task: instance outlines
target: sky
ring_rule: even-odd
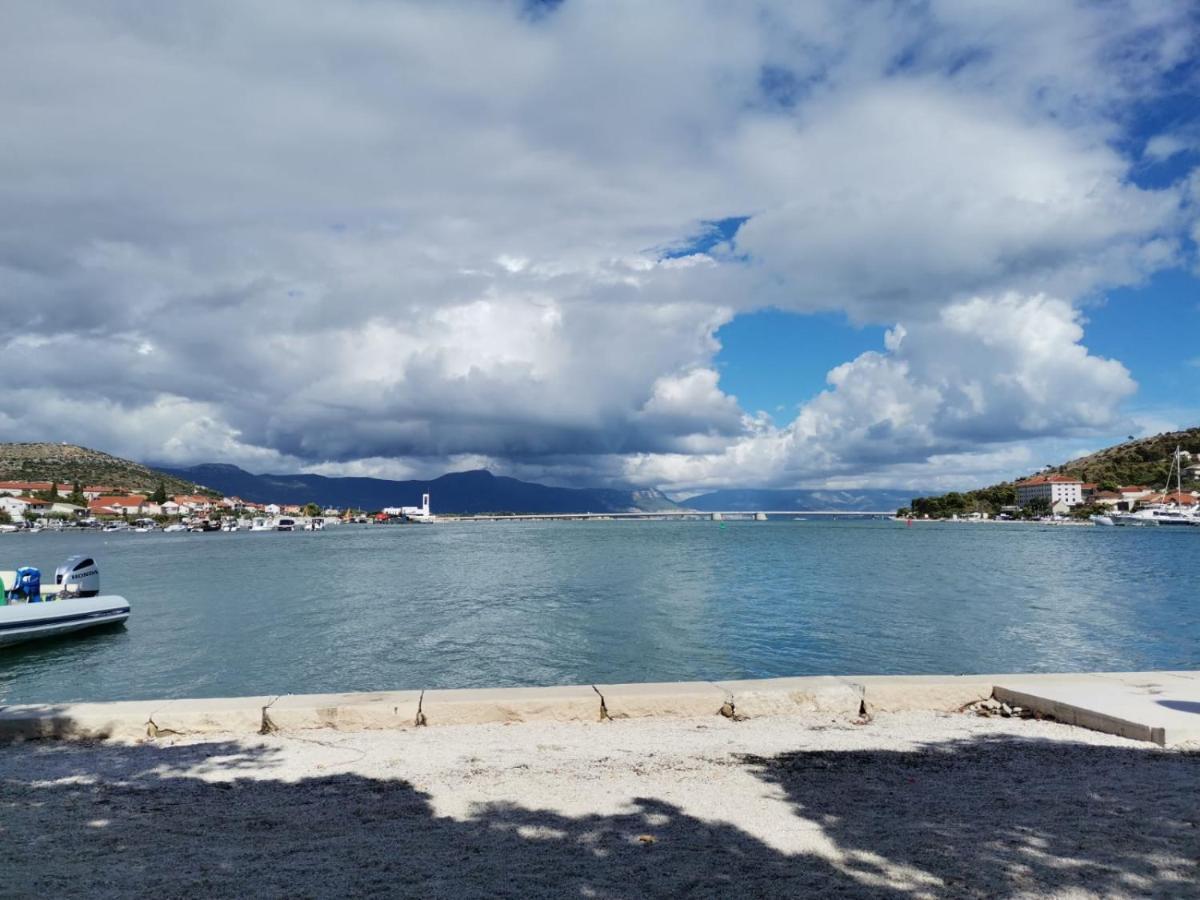
[[[11,0],[0,9],[0,182],[1,440],[64,440],[155,463],[230,462],[254,471],[420,477],[477,467],[554,484],[637,485],[689,493],[723,487],[964,489],[1017,476],[1127,437],[1200,424],[1200,285],[1196,245],[1200,237],[1200,16],[1191,2],[995,0],[752,2],[235,0],[160,5],[131,0]]]

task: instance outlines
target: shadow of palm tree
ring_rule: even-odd
[[[820,893],[846,896],[995,895],[1065,891],[1082,887],[1099,894],[1184,894],[1195,891],[1200,756],[1005,738],[954,743],[911,752],[794,753],[734,760],[780,790],[799,817],[817,823],[836,848],[832,854],[785,853],[730,824],[698,819],[674,804],[652,797],[635,799],[622,814],[572,816],[511,804],[481,804],[466,820],[437,815],[428,797],[407,782],[343,774],[287,782],[276,773],[278,750],[241,742],[176,745],[105,746],[102,750],[44,741],[0,752],[0,841],[5,849],[0,896],[83,894],[102,896],[165,892],[206,896],[319,896],[357,894],[433,897],[649,896],[778,897]]]

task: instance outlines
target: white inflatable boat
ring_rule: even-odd
[[[70,558],[56,570],[54,584],[41,585],[36,570],[25,569],[0,572],[0,579],[3,583],[3,594],[0,598],[0,647],[40,638],[51,637],[97,627],[115,625],[125,622],[130,613],[129,603],[122,596],[99,595],[99,575],[97,566],[91,557],[80,555]]]

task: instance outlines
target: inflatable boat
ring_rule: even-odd
[[[26,567],[13,571],[0,571],[0,579],[3,583],[3,594],[0,598],[0,647],[40,638],[53,637],[79,631],[124,623],[130,615],[129,603],[122,596],[101,596],[99,590],[99,572],[94,559],[83,554],[70,558],[56,569],[54,584],[41,585],[38,569]]]

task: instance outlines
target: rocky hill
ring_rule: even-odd
[[[168,494],[193,493],[196,487],[192,481],[153,469],[141,464],[98,451],[70,444],[42,443],[0,443],[0,480],[58,482],[66,493],[75,481],[85,485],[103,485],[119,489],[152,491],[162,482]]]

